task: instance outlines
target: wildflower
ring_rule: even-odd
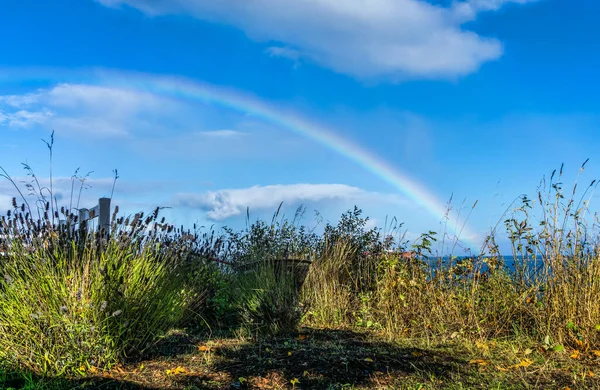
[[[103,301],[101,304],[100,309],[100,311],[104,311],[106,309],[107,305],[107,301]]]
[[[112,313],[113,318],[114,317],[118,316],[122,314],[122,310],[118,310]]]

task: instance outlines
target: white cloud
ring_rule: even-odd
[[[44,109],[40,111],[19,110],[12,112],[4,112],[0,110],[0,125],[5,125],[11,128],[26,128],[36,124],[42,124],[47,122],[54,115],[49,109]]]
[[[460,16],[464,20],[473,20],[478,12],[487,11],[496,11],[507,3],[525,4],[536,0],[466,0],[468,1],[456,2],[453,5],[456,14]]]
[[[225,139],[242,136],[244,133],[239,131],[227,129],[222,129],[224,130],[219,130],[205,131],[197,132],[196,134],[200,136],[214,138],[225,138]]]
[[[128,114],[140,111],[142,109],[156,109],[161,107],[164,101],[155,95],[137,90],[108,86],[104,86],[84,84],[60,84],[51,89],[43,96],[44,100],[59,108],[63,108],[73,110],[92,110],[102,113],[110,113],[118,115]]]
[[[0,96],[0,103],[17,108],[32,104],[38,101],[41,96],[37,93],[29,93],[31,94],[19,95],[12,95]]]
[[[361,202],[373,201],[403,203],[403,199],[395,195],[387,195],[368,192],[355,187],[341,184],[293,184],[287,185],[254,186],[249,188],[235,189],[227,189],[200,194],[190,193],[177,195],[175,201],[176,205],[192,209],[198,209],[206,211],[206,215],[210,220],[218,221],[242,214],[249,208],[253,210],[264,210],[273,211],[283,202],[287,205],[299,205],[303,203],[336,200],[336,201]]]
[[[84,142],[118,142],[120,147],[130,147],[136,153],[162,158],[166,155],[195,158],[222,158],[225,154],[239,158],[254,157],[268,151],[273,158],[278,152],[289,158],[294,150],[307,145],[309,141],[299,142],[298,137],[282,131],[282,127],[243,111],[201,101],[193,98],[181,99],[155,89],[153,85],[182,79],[150,75],[139,76],[133,73],[107,73],[104,77],[90,79],[89,84],[63,83],[17,95],[0,95],[0,131],[7,128],[42,130],[46,133],[54,129],[59,137],[80,139]],[[186,80],[189,84],[194,85],[194,81]]]
[[[282,57],[297,61],[302,57],[302,53],[297,50],[292,49],[288,47],[280,47],[274,46],[266,49],[266,52],[270,55],[276,57]]]
[[[507,3],[523,4],[534,0],[478,0],[456,1],[446,7],[435,5],[423,0],[302,0],[291,1],[269,0],[220,1],[208,0],[96,0],[105,5],[115,7],[126,5],[137,8],[150,15],[177,14],[189,14],[199,19],[228,24],[240,28],[255,40],[273,43],[267,52],[272,55],[290,57],[295,61],[302,58],[343,73],[362,78],[386,78],[394,80],[406,78],[446,78],[464,75],[474,72],[485,62],[499,58],[503,51],[502,44],[496,39],[481,36],[464,28],[463,24],[475,19],[480,12],[497,10]]]
[[[128,136],[133,128],[139,129],[145,126],[148,130],[157,125],[153,121],[164,116],[176,117],[177,104],[156,95],[133,89],[83,84],[60,84],[48,89],[41,89],[29,94],[0,96],[0,125],[16,128],[26,128],[38,125],[54,128],[59,132],[97,137],[119,137]]]

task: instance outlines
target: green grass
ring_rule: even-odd
[[[1,247],[8,255],[0,259],[0,359],[0,388],[210,388],[386,388],[409,389],[516,388],[599,388],[597,367],[600,357],[600,248],[596,221],[586,208],[596,181],[581,193],[562,190],[562,170],[542,184],[535,200],[519,198],[491,231],[481,252],[444,263],[439,253],[447,254],[461,245],[429,231],[412,243],[402,237],[402,225],[389,226],[383,231],[369,226],[358,207],[343,214],[336,225],[325,224],[321,235],[301,225],[302,208],[291,221],[276,214],[271,221],[250,222],[244,231],[223,230],[222,234],[180,230],[159,218],[159,208],[148,215],[120,216],[115,209],[109,238],[100,233],[72,232],[56,223],[60,218],[75,223],[74,205],[59,208],[49,189],[40,188],[30,167],[25,166],[34,179],[28,190],[38,195],[35,202],[13,200],[13,209],[0,219]],[[517,261],[511,269],[505,263],[496,243],[501,225],[508,236],[515,259],[535,255],[535,261]],[[416,256],[403,256],[409,250]]]
[[[2,260],[0,272],[4,277],[0,282],[0,359],[7,364],[45,375],[82,374],[91,366],[108,367],[131,355],[140,354],[159,336],[180,323],[193,299],[200,293],[186,289],[186,267],[175,252],[161,248],[160,242],[148,241],[141,243],[134,240],[128,245],[111,241],[100,252],[94,243],[79,249],[74,244],[68,249],[55,242],[53,250],[41,249],[29,251],[11,242],[11,256]]]

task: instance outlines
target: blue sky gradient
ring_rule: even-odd
[[[358,204],[380,227],[388,216],[403,220],[411,238],[427,230],[441,231],[439,214],[424,200],[426,194],[442,205],[453,196],[450,225],[461,227],[468,214],[465,246],[476,247],[514,198],[524,193],[534,197],[540,179],[565,162],[567,184],[573,181],[581,163],[591,156],[583,181],[592,181],[600,166],[595,156],[600,145],[599,106],[600,30],[594,16],[600,14],[600,5],[590,1],[526,0],[475,0],[427,2],[423,0],[336,1],[326,0],[283,3],[272,0],[215,3],[207,0],[76,0],[52,2],[25,0],[4,4],[0,17],[0,33],[5,37],[0,62],[0,165],[16,176],[25,175],[19,163],[27,161],[43,176],[48,168],[45,146],[38,140],[56,130],[55,171],[65,197],[73,170],[94,171],[84,198],[88,203],[110,191],[111,169],[118,168],[120,176],[114,201],[129,212],[160,206],[172,206],[166,212],[175,222],[243,226],[246,206],[254,217],[270,217],[282,200],[289,215],[301,204],[307,205],[306,224],[313,224],[312,209],[334,222],[343,211]],[[423,198],[369,170],[342,146],[316,142],[284,122],[258,113],[250,106],[232,107],[188,92],[199,84],[265,107],[286,118],[299,118],[317,132],[323,129],[377,158],[422,189]],[[12,192],[7,183],[0,183],[0,207],[6,210]],[[163,85],[180,86],[166,91]]]

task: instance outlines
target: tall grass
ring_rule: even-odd
[[[361,327],[376,331],[391,339],[405,338],[444,339],[459,337],[477,339],[528,337],[534,341],[578,347],[600,345],[600,306],[598,302],[600,278],[600,259],[596,218],[588,212],[589,200],[595,181],[581,195],[577,195],[577,184],[567,196],[562,190],[562,169],[541,185],[536,202],[525,196],[520,197],[503,216],[486,239],[481,253],[469,257],[435,256],[435,232],[428,232],[411,244],[400,235],[383,234],[379,229],[367,229],[367,221],[356,208],[342,215],[337,225],[325,224],[322,235],[297,228],[295,224],[274,218],[271,224],[258,221],[243,232],[230,232],[229,242],[235,250],[232,257],[237,265],[260,263],[252,273],[234,272],[233,282],[238,284],[239,299],[238,309],[244,310],[254,324],[276,323],[292,313],[303,312],[301,324],[314,326]],[[273,259],[296,256],[311,259],[312,263],[297,300],[292,297],[294,293],[271,268]],[[503,236],[502,227],[509,242],[512,256],[509,263],[501,254],[497,241]],[[443,243],[447,248],[459,245]]]
[[[71,205],[60,208],[50,189],[42,187],[29,166],[25,166],[32,178],[27,189],[38,197],[32,203],[3,169],[1,175],[12,181],[22,198],[21,205],[14,198],[12,210],[0,218],[0,247],[5,254],[0,260],[0,364],[46,375],[82,375],[143,354],[159,337],[175,327],[200,325],[244,329],[247,334],[292,332],[299,326],[365,328],[390,339],[413,338],[424,340],[515,338],[525,337],[548,346],[561,345],[582,348],[600,348],[600,252],[597,217],[587,209],[597,182],[589,184],[580,196],[576,185],[567,195],[562,187],[562,168],[541,185],[535,201],[525,196],[512,205],[487,237],[482,252],[469,257],[443,257],[435,254],[435,232],[428,232],[412,243],[407,242],[398,225],[386,232],[369,226],[358,207],[343,214],[336,225],[324,224],[321,234],[300,224],[304,209],[300,209],[291,221],[277,212],[270,223],[258,220],[240,231],[225,228],[222,234],[179,230],[159,217],[159,208],[146,216],[142,213],[127,217],[113,214],[110,236],[84,230],[73,231],[68,227],[78,222]],[[513,262],[502,257],[498,244],[503,225],[510,244]],[[79,180],[82,189],[85,178]]]
[[[598,235],[597,215],[591,215],[588,206],[598,182],[594,179],[579,196],[577,192],[578,181],[567,194],[563,189],[563,167],[558,172],[554,171],[548,180],[543,180],[538,195],[538,209],[542,213],[537,227],[532,225],[529,214],[533,207],[531,201],[525,198],[513,217],[505,221],[509,232],[514,255],[521,259],[516,264],[516,280],[519,290],[528,295],[527,300],[535,306],[531,309],[535,316],[536,328],[541,335],[549,335],[555,338],[558,342],[576,345],[598,345],[600,341],[600,305],[598,299],[600,292],[600,249]],[[579,173],[583,172],[585,166],[584,162]],[[534,260],[525,261],[528,256]]]
[[[107,240],[95,233],[80,233],[76,239],[69,239],[65,231],[45,220],[46,228],[25,230],[28,222],[21,212],[15,212],[11,218],[3,220],[2,232],[7,238],[4,243],[8,255],[0,260],[0,360],[10,365],[49,375],[81,373],[99,367],[108,367],[127,357],[140,355],[161,335],[195,313],[204,300],[205,291],[199,280],[202,268],[208,266],[199,259],[189,263],[187,247],[194,242],[184,234],[167,234],[168,226],[148,232],[157,217],[152,216],[144,222],[141,213],[131,219],[113,221],[113,235]]]
[[[577,184],[566,198],[560,182],[563,169],[551,176],[549,184],[544,181],[535,203],[525,196],[520,198],[520,203],[506,213],[503,221],[515,261],[507,265],[496,244],[499,234],[497,228],[487,237],[484,251],[478,256],[451,259],[431,256],[431,241],[427,234],[411,248],[422,255],[407,259],[402,254],[407,248],[398,246],[395,251],[380,252],[374,257],[357,256],[360,247],[354,235],[341,236],[328,250],[315,260],[306,282],[303,297],[309,312],[307,319],[310,324],[364,326],[377,330],[390,338],[417,337],[444,339],[458,336],[478,339],[525,336],[541,342],[570,345],[577,348],[600,345],[600,258],[597,225],[594,215],[591,223],[588,207],[591,192],[596,184],[595,180],[577,199]],[[365,237],[371,235],[363,231]]]
[[[73,211],[80,201],[74,203],[75,183],[79,182],[79,200],[87,177],[73,176],[72,196],[68,207],[59,207],[51,186],[44,188],[30,166],[24,164],[31,180],[25,184],[30,197],[26,197],[13,178],[2,168],[1,175],[11,182],[22,199],[21,204],[13,197],[12,209],[0,218],[0,278],[0,364],[6,369],[19,369],[50,376],[80,374],[109,367],[128,358],[140,356],[162,335],[172,328],[198,320],[210,295],[209,290],[214,281],[216,267],[207,261],[223,246],[219,237],[178,229],[159,218],[159,207],[145,217],[143,212],[128,217],[118,216],[118,206],[113,211],[110,236],[86,229]],[[46,143],[52,157],[53,138]]]

